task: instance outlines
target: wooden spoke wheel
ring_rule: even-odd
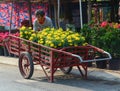
[[[64,68],[60,68],[63,73],[65,74],[69,74],[71,72],[72,68],[73,67],[62,67]]]
[[[19,69],[22,76],[26,79],[30,79],[32,77],[34,69],[34,67],[31,55],[27,52],[22,52],[19,58]]]

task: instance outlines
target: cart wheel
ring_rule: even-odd
[[[61,71],[65,74],[69,74],[71,72],[72,68],[73,67],[63,67],[65,68],[60,68]]]
[[[32,77],[34,69],[34,67],[31,55],[27,52],[23,52],[20,54],[19,61],[19,69],[22,76],[26,79],[30,79]]]

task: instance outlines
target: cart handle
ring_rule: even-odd
[[[81,62],[90,62],[99,61],[106,60],[110,60],[112,58],[110,54],[111,53],[109,53],[105,51],[103,53],[107,55],[109,57],[105,58],[97,59],[87,60],[83,60],[81,56],[74,54],[72,54],[72,56],[77,57],[80,61]]]
[[[110,54],[110,53],[107,52],[99,48],[92,46],[91,47],[97,48],[97,51],[107,55],[107,58],[96,59],[88,60],[83,60],[81,56],[71,53],[61,50],[53,49],[52,49],[55,53],[55,51],[60,53],[64,53],[64,54],[72,56],[78,58],[80,61],[80,63],[90,62],[99,61],[106,60],[110,60],[112,58]]]

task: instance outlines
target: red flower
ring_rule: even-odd
[[[120,24],[118,24],[118,28],[120,28]]]
[[[108,22],[104,21],[99,25],[102,27],[106,27],[108,24]]]

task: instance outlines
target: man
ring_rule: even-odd
[[[35,12],[35,14],[36,18],[34,22],[33,23],[33,30],[37,31],[41,31],[43,29],[47,27],[53,27],[52,20],[48,17],[46,16],[44,10],[42,9],[38,10]]]

